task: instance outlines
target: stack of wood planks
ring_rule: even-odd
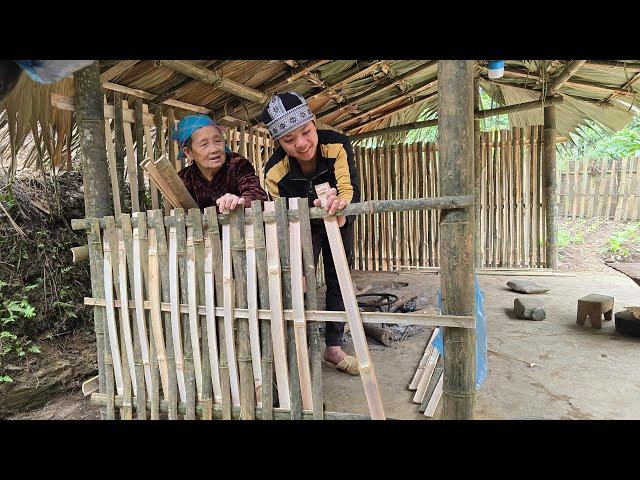
[[[434,342],[441,328],[437,327],[432,332],[430,339],[425,349],[413,378],[408,386],[408,390],[416,392],[413,398],[413,403],[420,404],[419,411],[429,418],[433,418],[438,404],[442,396],[443,380],[443,359],[440,355],[438,350],[434,347]]]
[[[169,159],[164,155],[162,155],[154,162],[148,158],[142,161],[141,165],[151,178],[167,200],[176,208],[180,208],[189,209],[198,207],[195,201],[186,188]]]

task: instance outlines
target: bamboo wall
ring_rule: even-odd
[[[544,266],[545,202],[542,183],[543,127],[535,126],[528,129],[515,128],[509,131],[484,132],[481,137],[482,165],[480,219],[479,231],[481,235],[482,265],[486,267],[538,268]],[[415,211],[362,216],[356,224],[355,244],[356,268],[366,270],[391,270],[401,267],[439,267],[439,211]],[[438,196],[439,154],[437,144],[419,142],[374,148],[355,147],[355,155],[361,182],[362,200],[432,197]]]
[[[557,173],[557,179],[559,195],[559,215],[568,218],[581,218],[604,217],[611,220],[620,221],[632,221],[640,219],[640,182],[639,157],[618,159],[597,159],[581,162],[570,161],[566,171]]]
[[[545,266],[544,251],[545,208],[541,177],[541,167],[543,147],[542,127],[535,126],[530,128],[488,132],[482,134],[482,159],[481,232],[482,266],[499,267],[535,268]],[[423,210],[410,212],[389,212],[378,215],[363,215],[356,223],[354,247],[356,269],[381,271],[407,267],[439,267],[439,210]],[[123,100],[123,111],[119,115],[114,105],[106,108],[105,129],[113,192],[118,191],[114,186],[116,158],[122,160],[130,192],[132,184],[135,198],[137,175],[144,175],[144,188],[153,209],[163,206],[159,194],[142,169],[134,169],[146,156],[155,159],[166,153],[179,171],[185,164],[177,158],[177,143],[169,138],[168,132],[174,128],[176,121],[173,109],[165,108],[160,112],[144,104],[137,111]],[[439,155],[437,144],[419,142],[412,144],[400,144],[374,148],[355,147],[354,151],[360,179],[362,201],[377,199],[405,199],[438,196]],[[264,167],[274,149],[274,143],[266,129],[240,127],[226,130],[229,147],[251,160],[264,187]],[[114,210],[116,214],[145,210],[145,205],[132,197],[131,207],[118,206],[118,196],[114,194]],[[629,181],[620,184],[622,188],[640,183],[629,177]],[[323,268],[318,268],[318,282],[323,283]],[[141,119],[142,128],[136,128],[136,119]],[[564,174],[558,185],[564,185]]]

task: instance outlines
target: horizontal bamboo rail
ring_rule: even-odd
[[[475,329],[475,321],[473,316],[463,316],[415,313],[360,312],[363,323],[379,324],[418,325],[427,327],[438,326],[446,326]],[[347,322],[346,313],[338,311],[327,311],[305,310],[306,321],[337,322]],[[233,308],[233,319],[249,319],[249,310],[245,308]],[[84,304],[88,306],[106,306],[105,299],[85,297]],[[257,312],[259,320],[271,320],[271,310],[259,309]],[[295,321],[295,315],[293,309],[284,309],[283,314],[283,319],[289,321]],[[200,316],[206,316],[206,306],[198,305],[196,313]],[[179,304],[179,313],[188,313],[190,307],[186,304]],[[215,307],[215,316],[224,317],[224,307]],[[161,311],[171,311],[171,304],[162,302],[160,306]],[[151,308],[150,302],[145,301],[142,307],[146,310]],[[114,307],[122,307],[120,300],[114,300]],[[130,310],[136,307],[129,305]]]
[[[324,419],[329,420],[371,420],[369,415],[344,412],[332,412],[324,411]],[[291,415],[289,410],[280,408],[273,408],[273,420],[289,420]],[[91,404],[98,406],[106,406],[107,402],[107,395],[94,392],[91,396]],[[222,419],[222,407],[218,405],[213,405],[213,418],[217,420]],[[231,407],[232,419],[236,420],[240,419],[240,406]],[[196,412],[199,417],[203,417],[203,411],[206,405],[202,402],[196,403]],[[302,420],[313,420],[313,412],[309,410],[302,410]],[[168,401],[160,400],[160,412],[164,413],[168,413]],[[186,406],[185,402],[178,402],[178,413],[182,414],[186,414]],[[123,398],[119,395],[115,395],[115,407],[122,407],[123,403]],[[256,419],[262,419],[262,408],[256,407]],[[136,397],[133,397],[134,402],[133,409],[137,408],[136,402]],[[151,402],[147,401],[148,408],[151,408]]]

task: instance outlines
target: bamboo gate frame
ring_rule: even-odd
[[[546,203],[543,186],[543,159],[544,143],[542,126],[481,133],[481,166],[480,221],[478,227],[481,239],[481,266],[488,268],[542,268],[546,266],[545,232],[546,226]],[[174,109],[155,105],[153,113],[149,113],[149,105],[137,100],[133,109],[116,92],[114,105],[105,104],[105,132],[115,212],[116,217],[125,210],[122,206],[122,187],[117,179],[123,177],[126,166],[131,192],[131,212],[145,211],[143,199],[147,189],[152,209],[160,208],[159,193],[154,183],[140,166],[144,159],[157,159],[165,154],[177,171],[184,167],[184,159],[178,159],[178,144],[167,135],[176,125]],[[354,235],[355,268],[362,270],[385,271],[401,268],[440,267],[439,211],[412,211],[364,215],[356,224]],[[359,173],[362,201],[437,197],[439,193],[439,149],[436,143],[417,142],[410,144],[394,144],[374,148],[354,147],[355,160]],[[264,168],[276,145],[265,129],[241,125],[227,129],[227,140],[231,149],[241,154],[253,164],[262,186],[264,186]],[[54,96],[52,101],[58,108],[73,109],[72,99]],[[319,285],[324,282],[322,268],[317,271]],[[558,185],[564,184],[557,173]]]
[[[597,217],[618,221],[634,221],[640,219],[640,157],[616,159],[594,159],[582,162],[570,161],[566,171],[557,171],[557,178],[559,202],[559,215],[566,218],[581,219],[587,219]]]
[[[85,304],[93,306],[98,353],[99,392],[92,395],[92,403],[101,406],[102,415],[108,419],[136,417],[158,419],[165,411],[169,419],[238,419],[361,419],[369,416],[322,411],[319,321],[349,321],[372,420],[385,418],[373,366],[368,351],[362,323],[388,323],[475,328],[474,316],[376,313],[359,313],[336,220],[320,208],[309,209],[307,202],[296,199],[278,199],[274,202],[252,202],[251,208],[218,215],[211,206],[203,214],[197,209],[174,209],[165,217],[160,209],[99,219],[72,220],[72,228],[88,230],[93,297],[85,299]],[[314,266],[309,218],[324,218],[345,302],[346,312],[329,312],[316,310]],[[473,196],[363,202],[350,205],[343,214],[354,215],[412,211],[418,209],[472,208]],[[319,198],[324,199],[327,184],[317,187]],[[303,291],[303,277],[306,281],[307,295]]]

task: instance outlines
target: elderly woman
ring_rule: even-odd
[[[179,122],[174,137],[180,144],[180,156],[185,156],[192,162],[178,173],[187,189],[201,209],[211,206],[217,205],[219,211],[234,210],[238,205],[249,206],[252,200],[267,200],[267,195],[260,185],[259,180],[251,163],[239,154],[231,151],[225,144],[224,129],[205,115],[188,115]]]

